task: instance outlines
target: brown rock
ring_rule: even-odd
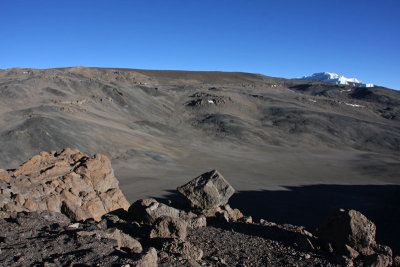
[[[9,183],[11,175],[10,173],[2,169],[0,169],[0,181],[5,181],[3,182]]]
[[[83,179],[90,181],[94,190],[100,192],[105,192],[109,189],[118,187],[118,182],[115,178],[111,167],[111,163],[109,159],[104,155],[100,154],[96,154],[93,158],[89,158],[88,160],[83,162],[79,168],[75,172],[83,177]]]
[[[157,252],[155,248],[151,247],[148,250],[141,254],[137,256],[139,258],[131,265],[134,267],[156,267],[158,266],[157,261],[158,261]]]
[[[142,246],[139,241],[138,241],[129,235],[126,234],[122,232],[120,234],[120,247],[123,249],[127,250],[132,253],[141,253],[143,249],[142,250]]]
[[[22,206],[25,202],[25,198],[20,194],[15,194],[13,198],[13,199],[16,203],[16,205]]]
[[[238,221],[238,220],[243,218],[244,216],[239,209],[232,209],[229,204],[226,204],[224,207],[224,217],[228,218],[227,219],[227,221],[231,221],[234,222]]]
[[[359,255],[359,253],[351,247],[347,245],[345,245],[345,255],[351,259],[354,259],[358,257]]]
[[[38,204],[30,199],[29,198],[27,199],[26,200],[24,204],[24,207],[30,211],[34,211],[38,210]]]
[[[74,220],[80,221],[92,218],[96,220],[100,220],[102,215],[121,208],[125,210],[129,208],[129,204],[119,188],[118,187],[118,182],[114,176],[109,159],[103,155],[96,155],[91,158],[75,149],[66,148],[59,154],[52,152],[42,152],[24,163],[14,171],[8,174],[8,172],[0,172],[2,178],[5,173],[10,177],[9,183],[2,182],[0,185],[1,196],[7,198],[14,196],[13,200],[9,199],[5,199],[2,203],[13,203],[7,207],[15,211],[25,209],[32,210],[48,210],[58,212],[64,212]],[[30,201],[26,205],[23,196],[29,196]]]
[[[48,197],[46,201],[47,206],[47,210],[51,211],[56,212],[61,210],[61,201],[59,196],[56,195],[52,195]]]
[[[73,203],[72,203],[65,200],[63,202],[62,200],[61,211],[61,212],[71,219],[73,221],[81,221],[83,217],[84,218],[89,218],[79,206],[77,206]]]
[[[105,192],[100,194],[100,200],[101,198],[105,209],[110,211],[115,210],[121,208],[125,210],[128,210],[129,206],[130,206],[128,201],[126,199],[122,192],[119,188],[112,188]]]
[[[207,223],[206,217],[203,215],[201,215],[194,218],[190,219],[187,220],[188,226],[189,227],[193,229],[199,228],[206,227]]]
[[[389,256],[382,254],[374,254],[366,257],[363,261],[365,265],[365,266],[376,267],[383,267],[392,266],[392,260]]]
[[[362,255],[370,255],[374,253],[372,247],[375,243],[375,237],[376,229],[375,225],[359,212],[354,210],[343,210],[341,209],[330,214],[321,226],[317,229],[317,234],[323,246],[332,245],[334,252],[342,255],[346,253],[345,245],[347,245],[354,249]]]
[[[178,238],[182,240],[185,240],[187,235],[187,223],[184,221],[178,218],[163,216],[158,219],[153,226],[153,228],[150,233],[150,238]]]
[[[4,208],[5,211],[12,212],[20,212],[24,209],[21,208],[21,206],[13,204],[14,203],[9,203],[5,204],[3,208]]]

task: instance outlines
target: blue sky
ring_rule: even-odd
[[[75,66],[156,69],[240,71],[264,74],[270,76],[292,78],[323,71],[333,72],[349,77],[356,77],[365,82],[370,82],[400,90],[400,0],[371,1],[367,0],[263,1],[250,0],[234,1],[213,0],[149,1],[96,0],[42,1],[0,0],[0,68],[22,67],[45,68]]]

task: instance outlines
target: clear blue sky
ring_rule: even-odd
[[[143,1],[93,0],[44,1],[36,0],[0,0],[0,68],[22,67],[47,68],[73,66],[114,67],[155,69],[242,71],[288,78],[301,76],[323,71],[333,72],[349,77],[356,77],[365,82],[370,82],[400,90],[400,0],[336,0],[294,1],[218,0]]]

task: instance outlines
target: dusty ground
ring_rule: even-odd
[[[311,229],[333,208],[341,207],[358,209],[377,223],[377,240],[399,249],[398,242],[392,239],[393,233],[400,235],[395,223],[400,217],[398,202],[400,179],[400,93],[386,88],[359,89],[316,82],[280,79],[254,74],[210,72],[151,71],[116,69],[70,68],[43,70],[21,69],[0,70],[0,169],[14,168],[31,156],[41,151],[60,150],[65,147],[75,147],[89,154],[103,153],[110,157],[122,190],[130,201],[149,196],[157,197],[170,196],[170,191],[192,178],[210,169],[218,169],[239,192],[232,200],[232,205],[241,208],[246,214],[280,223],[302,224]]]

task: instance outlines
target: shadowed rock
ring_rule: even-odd
[[[161,217],[166,216],[183,220],[192,228],[197,228],[206,226],[206,220],[205,216],[183,211],[158,202],[154,199],[148,198],[150,199],[140,199],[135,202],[130,206],[128,211],[132,219],[140,223],[151,225],[155,223],[157,219]]]
[[[371,248],[375,243],[375,239],[376,229],[375,225],[359,212],[354,210],[346,210],[341,209],[330,214],[324,222],[322,223],[317,232],[321,243],[326,247],[331,246],[335,252],[341,253],[345,253],[345,246],[347,245],[364,255],[368,255],[373,254],[373,250]]]

